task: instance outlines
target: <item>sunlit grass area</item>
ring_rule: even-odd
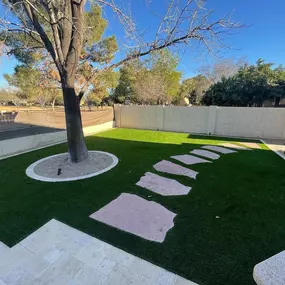
[[[285,249],[285,187],[284,160],[261,144],[262,150],[238,151],[233,154],[221,155],[220,159],[212,163],[192,165],[191,169],[200,172],[196,180],[185,177],[162,174],[155,171],[152,166],[161,160],[166,159],[185,166],[177,161],[170,159],[172,155],[185,154],[194,149],[206,144],[219,144],[225,141],[241,141],[234,139],[194,136],[186,134],[124,129],[116,129],[111,131],[88,137],[87,142],[89,150],[100,150],[112,153],[119,158],[119,164],[109,172],[86,180],[72,182],[50,183],[33,180],[25,175],[26,168],[38,159],[57,153],[66,152],[67,145],[63,144],[39,150],[0,161],[0,241],[12,246],[37,229],[52,218],[56,219],[118,247],[200,284],[253,284],[252,271],[255,264],[280,251]],[[89,215],[109,203],[123,192],[136,194],[148,200],[156,201],[178,215],[174,219],[174,226],[168,233],[163,243],[151,242],[90,219]],[[134,185],[147,170],[176,180],[193,188],[187,196],[164,197]]]

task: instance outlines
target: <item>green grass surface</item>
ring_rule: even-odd
[[[184,154],[204,144],[215,144],[231,139],[191,136],[185,134],[122,129],[117,129],[86,138],[89,150],[100,150],[114,153],[119,159],[119,164],[110,171],[96,177],[77,182],[49,183],[32,180],[25,175],[25,169],[32,163],[41,158],[67,151],[66,143],[0,161],[0,240],[10,246],[16,244],[52,218],[56,219],[174,272],[200,284],[212,285],[253,284],[252,271],[255,264],[285,249],[285,184],[284,161],[264,146],[262,150],[242,151],[232,154],[224,155],[212,164],[198,164],[190,167],[199,172],[196,180],[168,175],[163,176],[175,178],[180,182],[193,187],[188,196],[164,197],[134,185],[146,171],[155,172],[152,165],[163,159],[170,159],[170,155]],[[151,242],[121,231],[90,219],[89,215],[119,196],[123,192],[134,193],[146,199],[158,202],[177,214],[174,227],[169,231],[165,240],[162,244]]]

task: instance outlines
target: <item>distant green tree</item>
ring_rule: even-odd
[[[98,73],[98,75],[97,76],[92,78],[90,90],[87,93],[85,97],[85,102],[89,105],[100,105],[104,100],[108,98],[117,85],[118,83],[118,73],[111,70],[107,70],[104,72]]]
[[[194,105],[199,105],[201,102],[203,96],[207,89],[209,88],[210,84],[209,80],[204,76],[200,74],[194,77],[183,80],[182,84],[181,84],[179,92],[179,96],[181,99],[184,98],[188,98],[190,103]]]
[[[115,103],[120,103],[120,104],[124,103],[126,99],[129,99],[133,101],[134,97],[134,93],[133,86],[139,75],[141,73],[145,71],[145,68],[142,61],[141,61],[137,59],[130,61],[125,64],[120,68],[119,72],[119,76],[118,83],[112,95],[112,97]]]
[[[255,65],[250,65],[244,64],[235,75],[226,78],[224,77],[218,82],[212,85],[206,92],[202,100],[202,104],[209,105],[234,106],[253,106],[262,107],[265,100],[274,100],[276,105],[278,105],[280,101],[284,96],[284,68],[272,69],[273,63],[267,63],[260,58]]]
[[[270,98],[273,102],[274,100],[274,106],[277,107],[279,106],[281,100],[285,98],[285,69],[281,64],[280,66],[273,70],[274,74],[274,81],[272,90],[270,96]]]
[[[160,76],[164,83],[166,88],[165,97],[171,102],[175,100],[179,96],[180,81],[182,74],[177,69],[179,62],[179,57],[174,55],[167,50],[164,50],[159,52],[153,53],[150,59],[150,73],[153,75]]]
[[[19,65],[15,67],[13,74],[4,74],[4,78],[7,80],[10,85],[16,87],[18,91],[16,96],[20,99],[24,99],[28,102],[34,104],[39,104],[43,108],[48,104],[52,104],[53,110],[57,99],[59,102],[59,98],[62,94],[58,81],[59,80],[57,71],[49,68],[47,69],[39,69],[30,65]]]
[[[40,71],[28,65],[17,65],[14,70],[14,74],[10,75],[11,74],[4,74],[4,77],[10,85],[16,87],[20,90],[23,95],[22,96],[27,99],[29,99],[36,96],[39,92],[39,84],[41,75]]]

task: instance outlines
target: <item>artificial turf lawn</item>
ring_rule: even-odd
[[[151,166],[164,158],[179,164],[183,164],[169,158],[171,155],[186,154],[193,149],[205,144],[217,144],[227,139],[192,136],[185,134],[123,129],[117,129],[86,138],[89,149],[106,151],[115,154],[119,159],[119,164],[112,170],[96,177],[80,181],[57,183],[49,183],[32,180],[25,175],[25,169],[32,163],[41,158],[67,151],[66,143],[0,161],[0,240],[10,246],[14,245],[48,221],[53,217],[58,220],[161,266],[200,284],[230,284],[255,284],[252,278],[252,271],[255,264],[285,249],[285,189],[284,160],[262,145],[263,150],[241,151],[233,154],[221,155],[220,159],[210,164],[193,164],[190,168],[199,172],[196,180],[163,174],[160,175],[176,179],[183,184],[191,186],[193,190],[186,196],[164,197],[134,185],[146,171],[157,173]],[[165,240],[162,244],[145,240],[90,219],[89,215],[119,196],[122,192],[133,193],[149,200],[154,200],[178,215],[174,220],[175,225],[168,233]]]

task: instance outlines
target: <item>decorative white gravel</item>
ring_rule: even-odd
[[[37,161],[28,167],[26,171],[26,175],[34,179],[42,181],[51,182],[56,182],[71,181],[89,178],[98,175],[107,171],[116,166],[118,162],[118,158],[112,154],[106,152],[98,151],[89,151],[89,155],[88,158],[81,162],[75,164],[70,162],[68,153],[64,153],[51,156],[42,159]]]

